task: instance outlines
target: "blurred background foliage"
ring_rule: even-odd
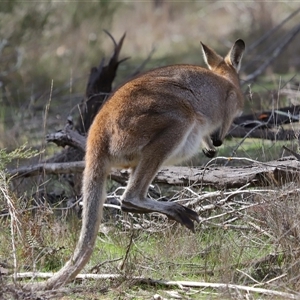
[[[95,0],[90,2],[45,0],[38,1],[0,0],[0,169],[14,165],[29,164],[28,159],[44,161],[62,149],[53,144],[45,144],[45,135],[63,128],[69,115],[75,117],[79,113],[77,107],[84,97],[86,85],[91,67],[99,65],[103,57],[110,57],[114,45],[103,29],[107,30],[118,40],[126,31],[126,37],[119,58],[131,57],[119,66],[115,87],[130,76],[155,47],[154,53],[144,69],[176,63],[190,63],[204,65],[200,48],[200,40],[224,55],[235,40],[240,37],[246,41],[247,51],[243,59],[241,78],[246,101],[245,113],[289,105],[294,101],[299,104],[300,71],[300,40],[298,35],[255,81],[245,84],[245,78],[260,67],[281,44],[294,27],[299,25],[300,9],[298,15],[287,22],[268,39],[250,51],[250,46],[300,8],[299,2],[287,1],[276,2],[250,1],[175,1],[167,0],[131,1]],[[203,267],[205,280],[257,284],[260,280],[289,292],[294,288],[299,292],[299,188],[292,181],[281,189],[277,185],[271,187],[277,194],[255,194],[246,197],[236,194],[236,203],[239,208],[243,200],[266,203],[241,214],[240,208],[233,211],[231,202],[215,212],[222,220],[217,219],[215,227],[210,220],[199,232],[199,239],[191,238],[180,226],[155,235],[141,232],[137,246],[147,254],[139,257],[133,250],[128,274],[146,274],[145,278],[150,278],[154,269],[159,270],[156,278],[183,278],[199,278]],[[7,188],[5,197],[0,204],[1,220],[0,262],[12,261],[12,241],[9,222],[8,202],[15,203],[23,233],[16,242],[20,268],[25,270],[32,269],[54,270],[68,257],[76,241],[79,224],[77,216],[80,212],[77,204],[80,192],[80,174],[44,175],[11,181],[10,191],[6,183],[5,172],[0,172],[0,184]],[[237,138],[226,142],[226,147],[221,147],[219,156],[232,156],[239,144],[238,156],[267,161],[281,156],[283,142],[247,138],[242,144]],[[122,226],[115,226],[116,220],[112,217],[113,229],[108,225],[109,234],[105,234],[106,242],[98,244],[91,263],[99,265],[99,261],[109,262],[122,251],[127,253],[133,236],[126,236]],[[196,186],[178,191],[179,199],[195,197],[195,193],[205,193],[211,190]],[[159,186],[154,192],[170,198],[178,188]],[[202,165],[206,158],[200,154],[187,165]],[[117,194],[117,183],[109,181],[107,192]],[[215,203],[223,197],[223,190],[221,195],[204,200],[203,204]],[[106,264],[107,273],[113,273],[120,268],[115,264]],[[273,249],[279,259],[273,263],[266,260]],[[280,91],[283,87],[297,96],[288,97]],[[88,291],[95,298],[94,291],[104,291],[96,281],[97,287]],[[112,290],[122,292],[126,284]],[[74,207],[75,218],[69,213],[70,207]],[[258,259],[267,267],[262,267],[254,261]],[[270,275],[277,276],[277,281],[269,280]],[[283,272],[285,277],[278,276],[278,269]],[[191,258],[197,268],[191,269]],[[299,144],[296,138],[294,142],[299,152]],[[236,268],[242,268],[245,272],[236,272]],[[300,133],[299,124],[295,131]],[[157,223],[155,218],[149,224]]]
[[[99,64],[103,56],[109,57],[114,46],[102,29],[106,29],[118,40],[125,31],[127,36],[120,57],[132,57],[121,65],[117,84],[127,77],[148,55],[154,47],[156,51],[145,69],[173,63],[192,63],[204,65],[199,45],[200,40],[215,48],[223,55],[237,38],[243,38],[248,46],[279,23],[300,6],[294,2],[279,2],[243,1],[235,2],[213,1],[166,1],[162,0],[142,1],[115,1],[99,0],[91,2],[63,1],[44,1],[26,2],[14,0],[6,1],[0,0],[0,147],[14,148],[26,142],[33,146],[41,143],[46,133],[62,127],[71,111],[76,112],[76,106],[83,97],[88,76],[91,67]],[[278,87],[278,78],[274,74],[298,74],[300,67],[300,38],[294,40],[265,73],[270,89]],[[282,27],[274,37],[278,39],[299,22],[299,18],[293,18]],[[243,61],[249,65],[243,72],[242,76],[251,72],[262,62],[257,60],[255,64],[249,62],[254,57],[247,57],[247,52]],[[268,45],[264,44],[256,49],[256,55],[267,49]]]

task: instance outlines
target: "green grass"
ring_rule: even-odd
[[[133,276],[142,276],[156,279],[163,278],[167,280],[194,280],[218,282],[231,281],[235,279],[236,273],[235,269],[239,267],[243,268],[246,264],[259,257],[263,257],[274,250],[266,238],[260,238],[259,242],[254,243],[248,238],[250,237],[255,241],[256,235],[245,237],[240,231],[223,228],[217,228],[203,229],[199,226],[195,235],[182,228],[176,228],[175,232],[171,229],[166,230],[162,233],[146,234],[142,232],[133,232],[134,238],[129,252],[129,256],[125,264],[125,272],[129,273]],[[99,238],[91,260],[87,269],[96,264],[102,261],[114,260],[125,256],[128,245],[130,244],[131,232],[126,233],[117,231],[110,234],[106,237]],[[103,270],[108,271],[110,267],[112,272],[118,270],[119,261],[106,265]]]
[[[47,133],[64,127],[67,114],[79,103],[84,91],[89,70],[93,65],[98,65],[103,55],[110,56],[112,43],[101,30],[111,25],[111,32],[117,40],[126,30],[127,34],[120,57],[132,56],[130,60],[121,65],[115,85],[120,84],[145,58],[155,43],[157,49],[146,69],[177,63],[195,63],[204,65],[199,44],[200,40],[225,51],[226,45],[237,37],[236,22],[231,22],[233,13],[243,25],[239,32],[248,44],[262,35],[265,14],[260,20],[253,10],[259,11],[264,4],[256,3],[240,6],[233,3],[227,5],[228,11],[217,1],[210,5],[195,3],[193,7],[185,3],[167,3],[161,11],[154,10],[149,2],[146,10],[134,2],[116,6],[101,1],[102,11],[86,6],[43,3],[37,6],[16,3],[16,9],[7,14],[0,8],[3,39],[15,28],[11,39],[12,47],[24,49],[25,58],[20,69],[4,77],[0,101],[0,148],[12,149],[28,140],[32,146],[40,147]],[[195,234],[162,218],[145,216],[133,221],[125,216],[104,223],[109,229],[107,234],[99,233],[93,255],[83,272],[88,272],[95,266],[100,265],[97,272],[124,275],[118,279],[75,282],[68,285],[69,291],[61,296],[50,296],[59,299],[152,299],[156,293],[167,299],[175,299],[167,292],[176,292],[186,299],[277,299],[271,296],[241,293],[223,290],[170,287],[135,282],[134,276],[157,279],[231,283],[252,286],[256,284],[266,288],[300,292],[299,267],[299,192],[280,200],[272,195],[264,194],[248,197],[246,201],[261,203],[259,207],[239,212],[228,205],[202,215],[203,218],[224,213],[228,213],[214,220],[197,225]],[[61,177],[39,178],[21,181],[20,185],[26,186],[26,193],[18,196],[16,184],[10,186],[9,196],[14,206],[15,222],[11,222],[11,215],[7,215],[8,203],[0,192],[0,264],[13,273],[14,257],[12,245],[16,246],[17,271],[56,271],[68,260],[76,244],[80,227],[80,220],[74,215],[69,216],[45,203],[34,211],[23,211],[32,207],[31,194],[42,187],[46,191],[65,191],[68,196],[72,194],[72,189],[61,182]],[[245,113],[289,105],[291,100],[286,96],[278,95],[278,90],[287,83],[286,88],[298,89],[299,76],[290,81],[298,67],[291,64],[298,44],[279,58],[290,71],[285,74],[267,73],[251,84],[251,92],[246,97]],[[277,159],[283,154],[282,145],[298,150],[298,142],[277,142],[255,139],[246,139],[238,149],[235,155],[265,161]],[[270,24],[274,24],[291,11],[285,4],[270,4]],[[232,156],[240,139],[229,139],[219,150],[219,156]],[[276,190],[278,196],[297,188],[296,182],[282,187],[267,187]],[[187,164],[193,166],[202,166],[210,160],[200,154]],[[129,229],[120,220],[136,225],[149,221],[145,230]],[[161,188],[163,195],[171,196],[180,191],[180,187]],[[17,57],[3,55],[1,61],[13,66]],[[45,17],[45,25],[32,27],[33,22],[24,23],[30,16],[34,22],[42,22]],[[46,146],[46,154],[50,156],[57,151],[57,146]],[[0,277],[0,296],[5,286],[7,278]],[[50,104],[49,114],[44,127],[45,107]],[[250,24],[256,24],[261,32],[256,32]],[[239,218],[228,225],[227,221],[235,217]],[[232,201],[240,201],[242,197],[234,197]],[[108,189],[114,191],[115,183]],[[274,260],[269,259],[270,254],[274,254]],[[99,18],[99,11],[105,18]],[[203,192],[195,188],[196,193]],[[246,55],[244,61],[250,60]]]
[[[160,232],[147,232],[142,230],[130,229],[124,230],[118,222],[107,234],[99,233],[93,255],[83,272],[90,272],[93,267],[99,264],[98,273],[103,274],[122,274],[120,278],[112,280],[85,280],[81,283],[70,284],[70,288],[74,290],[74,296],[66,295],[61,299],[79,299],[84,296],[90,300],[96,292],[97,299],[150,299],[155,294],[163,295],[169,300],[171,291],[186,294],[187,290],[181,290],[177,287],[153,286],[142,283],[136,284],[133,278],[139,276],[156,280],[175,280],[213,282],[227,283],[245,285],[252,285],[256,282],[263,282],[278,276],[285,270],[290,268],[296,261],[288,261],[284,247],[277,241],[250,227],[246,229],[242,228],[254,217],[257,223],[267,221],[262,229],[268,232],[271,236],[276,234],[272,219],[259,211],[246,211],[241,218],[234,223],[237,227],[232,228],[225,225],[221,226],[231,214],[218,218],[216,222],[197,225],[195,235],[177,224],[170,227],[171,223],[163,224]],[[56,218],[51,217],[47,219],[43,213],[37,212],[35,222],[27,222],[23,218],[22,228],[28,231],[37,233],[35,239],[42,238],[43,248],[59,250],[41,255],[41,249],[33,246],[27,241],[24,245],[24,240],[16,234],[18,271],[32,270],[36,268],[41,272],[57,270],[62,266],[72,252],[79,232],[80,222],[74,218],[70,218],[66,226]],[[8,255],[11,248],[11,238],[9,228],[9,219],[2,218],[1,226],[8,229],[0,231],[0,241],[7,241],[0,243],[0,262],[6,261],[12,264],[12,256]],[[216,291],[206,288],[204,294],[193,288],[195,295],[190,299],[214,299]],[[273,263],[267,261],[263,262],[269,254],[282,252]],[[39,220],[43,220],[44,224],[42,228],[37,227]],[[269,298],[255,295],[253,299],[267,299]],[[134,221],[142,224],[148,217]],[[34,266],[32,261],[39,256],[39,260]],[[285,289],[283,280],[278,287]],[[223,299],[231,299],[225,292]],[[290,216],[293,220],[299,212],[295,211],[295,215]],[[218,209],[213,214],[221,213]],[[112,226],[109,221],[105,226]]]

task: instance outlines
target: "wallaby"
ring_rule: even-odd
[[[121,210],[128,212],[140,213],[159,212],[195,231],[193,221],[199,222],[198,214],[192,210],[174,202],[160,202],[147,198],[148,187],[158,171],[164,165],[169,165],[178,163],[191,157],[198,152],[201,142],[204,147],[204,153],[211,158],[216,152],[215,146],[221,145],[235,117],[241,114],[244,101],[239,82],[238,72],[245,47],[245,43],[240,38],[234,44],[225,59],[218,55],[215,51],[201,43],[205,61],[208,66],[209,70],[193,65],[174,65],[155,69],[137,77],[121,86],[105,103],[94,119],[88,134],[85,159],[86,163],[83,179],[83,211],[82,226],[78,243],[71,258],[62,269],[45,282],[34,285],[34,289],[52,289],[61,286],[74,278],[85,265],[91,256],[102,216],[103,204],[106,198],[106,179],[112,167],[127,168],[131,169],[129,180],[122,198]]]

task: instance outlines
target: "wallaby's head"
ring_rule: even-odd
[[[242,57],[245,49],[245,45],[244,40],[238,39],[233,45],[229,52],[224,58],[219,55],[212,49],[201,42],[204,59],[208,67],[212,72],[217,74],[223,77],[232,83],[235,88],[230,92],[229,96],[233,101],[227,103],[228,109],[230,109],[230,114],[228,111],[226,115],[230,116],[228,124],[232,122],[234,118],[238,116],[242,111],[244,102],[242,93],[240,89],[239,77],[238,74],[241,64]],[[218,147],[222,145],[222,142],[225,135],[225,131],[218,128],[211,136],[211,138],[214,146]]]
[[[238,72],[240,68],[241,62],[242,57],[245,49],[245,45],[244,40],[238,39],[234,44],[228,53],[224,58],[219,55],[212,49],[201,42],[203,54],[205,62],[210,70],[220,75],[225,77],[229,80],[235,85],[239,85]]]

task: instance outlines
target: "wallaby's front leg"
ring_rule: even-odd
[[[202,143],[203,148],[202,150],[205,155],[210,158],[212,158],[216,155],[217,151],[217,150],[214,146],[212,141],[209,135],[208,135],[203,138]]]

